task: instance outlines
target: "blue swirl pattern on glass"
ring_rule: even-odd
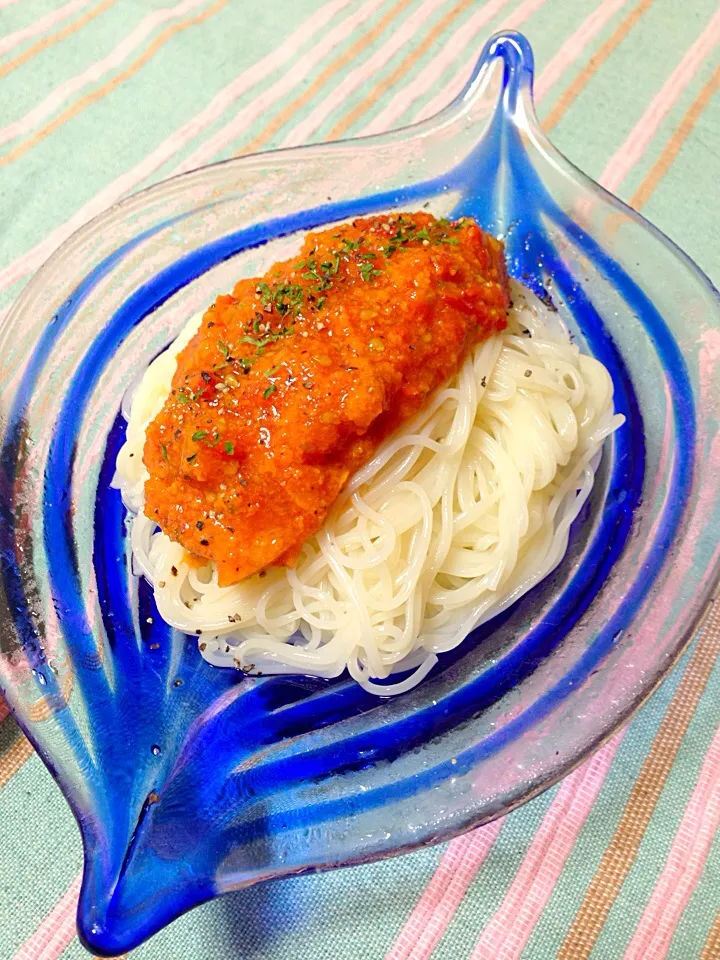
[[[86,862],[79,916],[80,933],[94,952],[111,954],[129,949],[194,904],[258,879],[385,856],[445,838],[498,815],[554,782],[608,736],[658,682],[673,662],[709,598],[717,572],[718,489],[705,460],[716,435],[720,397],[697,346],[718,328],[717,294],[692,264],[655,230],[573,169],[541,136],[532,109],[532,53],[524,37],[508,33],[491,39],[463,96],[427,124],[356,144],[362,170],[374,155],[388,170],[335,202],[322,202],[338,151],[353,149],[353,142],[222,164],[160,185],[79,235],[54,257],[15,308],[5,331],[22,328],[35,310],[35,334],[8,362],[15,379],[3,396],[2,486],[0,490],[3,605],[8,614],[0,642],[0,682],[20,721],[60,783],[81,826]],[[110,486],[125,424],[118,413],[130,342],[148,360],[179,328],[161,314],[188,290],[276,240],[332,221],[425,202],[452,216],[469,215],[505,239],[510,272],[559,307],[581,342],[609,368],[626,425],[608,442],[594,492],[560,569],[514,607],[474,632],[458,650],[446,655],[420,687],[392,701],[370,695],[351,681],[288,677],[253,679],[210,667],[197,655],[196,640],[171,630],[157,615],[150,586],[133,575],[120,495]],[[296,210],[279,206],[271,217],[245,211],[235,178],[269,175],[291,182],[300,155],[317,164]],[[673,290],[656,292],[647,279],[671,264],[677,276]],[[672,308],[685,297],[701,306],[685,331]],[[421,153],[432,139],[446,144],[446,159]],[[422,159],[411,172],[402,165],[410,142]],[[59,387],[50,374],[55,362],[69,373]],[[39,409],[49,390],[51,415]],[[208,214],[223,221],[210,230]]]

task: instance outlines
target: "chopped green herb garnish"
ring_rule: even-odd
[[[261,355],[263,348],[267,345],[293,333],[295,329],[293,326],[288,328],[283,328],[279,331],[266,334],[264,337],[260,338],[253,337],[246,335],[240,338],[240,343],[248,343],[256,347],[257,355]],[[240,358],[238,362],[253,362],[252,358]]]
[[[205,391],[204,387],[197,391],[188,395],[185,388],[181,387],[178,391],[178,394],[176,398],[178,403],[185,404],[197,400]]]
[[[372,262],[368,262],[360,264],[359,271],[364,282],[369,282],[372,277],[381,274],[381,271],[374,268]]]
[[[228,345],[220,338],[217,345],[219,350],[225,359],[226,361],[230,354],[230,349]]]
[[[273,375],[280,369],[280,365],[276,365],[276,366],[269,368],[265,372],[265,377],[269,377]]]
[[[165,445],[161,445],[161,452],[163,460],[168,461],[168,455],[167,448]]]
[[[268,399],[271,394],[277,390],[277,386],[273,383],[264,390],[263,395],[264,399]]]
[[[201,440],[208,435],[208,431],[200,430],[193,434],[191,439],[196,442]]]
[[[225,441],[224,446],[225,451],[228,455],[232,455],[234,452],[234,444],[229,441]]]
[[[266,282],[260,282],[256,288],[256,293],[260,294],[263,305],[267,305],[271,303],[273,294],[270,288]]]
[[[316,303],[316,306],[318,310],[322,308],[326,300],[326,296],[319,297]]]
[[[316,281],[316,290],[321,291],[326,289],[332,284],[328,276],[324,274],[319,273],[315,261],[308,261],[308,271],[302,274],[303,279]],[[327,271],[331,273],[332,264],[328,263]]]
[[[303,290],[298,284],[283,284],[274,292],[273,297],[274,306],[282,317],[289,312],[297,314],[302,306],[303,298]]]
[[[269,342],[269,338],[257,338],[246,335],[241,337],[239,341],[241,343],[248,343],[257,347],[262,346]]]

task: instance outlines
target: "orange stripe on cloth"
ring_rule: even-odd
[[[592,951],[613,904],[634,861],[661,794],[720,652],[720,605],[716,605],[711,612],[676,692],[667,710],[631,792],[612,839],[586,892],[580,907],[558,953],[558,960],[585,960]]]
[[[691,794],[685,805],[681,819],[661,871],[624,955],[623,960],[665,960],[678,925],[705,871],[709,854],[720,825],[720,725],[717,725]]]
[[[720,910],[716,915],[699,957],[699,960],[718,960],[720,957]]]
[[[0,270],[0,292],[35,271],[61,243],[93,217],[103,212],[157,171],[162,165],[177,157],[178,153],[194,139],[202,135],[208,126],[218,120],[232,103],[258,83],[267,78],[276,68],[290,61],[295,52],[326,26],[327,22],[350,4],[350,0],[329,0],[303,21],[273,50],[238,74],[227,84],[196,114],[172,132],[133,167],[123,173],[96,193],[66,220],[47,233],[44,238]],[[8,308],[0,311],[0,324],[8,313]],[[275,104],[274,98],[268,108]]]
[[[91,0],[69,0],[62,6],[58,6],[43,15],[38,15],[39,11],[35,10],[35,14],[24,27],[14,31],[0,34],[0,56],[4,56],[13,49],[31,40],[35,37],[45,33],[57,24],[90,5]],[[0,3],[0,8],[8,4]]]
[[[78,20],[67,25],[55,33],[51,34],[32,45],[16,57],[0,66],[0,80],[11,72],[31,59],[38,54],[66,38],[78,32],[82,27],[112,6],[117,0],[104,0],[99,5],[83,14]]]
[[[630,200],[630,204],[639,210],[648,200],[670,168],[688,137],[692,132],[703,112],[720,88],[720,65],[704,85],[672,134],[659,157],[653,165]]]
[[[615,193],[636,163],[642,158],[667,116],[688,87],[720,41],[720,5],[709,23],[700,25],[695,40],[687,49],[630,132],[608,161],[599,179],[606,189]]]
[[[143,54],[137,58],[124,70],[92,92],[84,96],[31,136],[0,158],[0,168],[19,158],[65,123],[79,114],[87,107],[101,99],[135,74],[175,35],[208,19],[227,5],[228,0],[216,0],[213,4],[199,14],[181,21],[166,29],[154,40]]]
[[[452,22],[463,12],[473,4],[474,0],[461,0],[453,8],[449,10],[429,32],[417,47],[405,57],[390,75],[376,84],[359,104],[345,115],[332,129],[326,139],[332,140],[341,138],[357,120],[361,117],[390,89],[397,84],[428,51]]]
[[[17,726],[10,745],[0,756],[0,788],[4,787],[30,757],[33,753],[33,749],[29,742]],[[15,723],[8,719],[5,723]]]
[[[412,0],[399,0],[377,23],[354,42],[351,47],[326,66],[305,91],[296,97],[273,118],[256,137],[243,147],[235,156],[250,154],[258,151],[288,122],[344,67],[359,55],[384,32],[403,10],[409,6]]]
[[[600,68],[608,58],[627,36],[653,4],[654,0],[640,0],[637,6],[622,20],[613,33],[590,59],[586,65],[562,94],[543,122],[543,128],[547,133],[554,128]]]

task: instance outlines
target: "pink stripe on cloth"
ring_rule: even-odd
[[[283,140],[281,146],[286,147],[302,144],[310,138],[337,107],[341,106],[353,92],[369,81],[377,71],[385,67],[390,59],[408,42],[420,38],[416,35],[439,7],[437,0],[425,0],[408,18],[397,25],[390,34],[389,38],[362,64],[350,72],[335,86],[327,97],[305,118],[292,129]]]
[[[240,111],[223,127],[200,145],[175,172],[182,172],[196,168],[212,160],[234,140],[246,131],[251,123],[267,113],[273,104],[304,80],[321,61],[363,25],[385,1],[383,0],[368,0],[358,7],[330,30],[323,33],[309,51],[294,61],[291,68],[273,84],[262,92]]]
[[[703,872],[710,847],[720,826],[720,727],[718,727],[700,772],[696,785],[675,836],[664,867],[625,954],[625,960],[662,960],[667,954],[675,930],[685,908]]]
[[[466,61],[439,93],[421,109],[416,119],[421,120],[426,119],[438,112],[450,103],[462,90],[469,79],[477,62],[480,50],[476,50]],[[509,14],[502,26],[506,28],[519,29],[527,19],[541,7],[546,0],[523,0],[514,11]]]
[[[609,161],[599,179],[607,189],[615,192],[632,168],[642,156],[664,120],[683,92],[693,79],[704,60],[720,39],[720,7],[689,49],[653,99],[629,135]]]
[[[546,65],[537,79],[534,86],[535,99],[538,104],[547,94],[550,89],[560,78],[605,25],[625,4],[628,0],[603,0],[574,33],[569,36]]]
[[[66,18],[90,5],[93,0],[70,0],[70,2],[59,8],[48,13],[44,16],[34,20],[28,25],[0,39],[0,55],[4,55],[15,47],[41,34]],[[2,3],[0,6],[8,6],[8,3]]]
[[[389,130],[416,100],[437,85],[443,72],[456,61],[460,54],[471,44],[476,45],[478,31],[507,6],[509,0],[490,0],[475,13],[467,23],[463,23],[443,45],[440,51],[422,70],[415,79],[391,98],[387,104],[362,130],[363,136],[379,133]]]
[[[54,88],[44,100],[23,114],[20,118],[0,129],[0,145],[13,139],[27,135],[44,120],[59,109],[64,102],[90,84],[97,82],[107,73],[116,69],[162,24],[178,18],[204,4],[208,0],[183,0],[174,6],[162,9],[149,14],[125,37],[118,42],[105,57],[90,65],[83,71]]]
[[[216,94],[206,107],[166,139],[131,170],[122,175],[98,193],[66,221],[48,234],[44,239],[0,271],[0,292],[39,267],[64,240],[95,216],[101,213],[149,177],[207,127],[218,119],[232,102],[297,55],[298,48],[316,36],[330,19],[351,4],[352,0],[330,0],[301,24],[299,28],[269,54],[243,71],[230,83]]]
[[[19,948],[13,956],[11,960],[57,960],[73,940],[76,934],[75,918],[82,875],[78,875],[48,915],[31,935]]]
[[[475,875],[485,860],[502,828],[504,820],[498,820],[454,840],[450,843],[433,876],[410,916],[398,934],[385,960],[419,960],[430,956],[449,924]]]
[[[622,731],[596,753],[596,755],[564,780],[543,819],[509,888],[502,903],[485,928],[469,960],[518,960],[552,893],[604,783],[624,734]]]

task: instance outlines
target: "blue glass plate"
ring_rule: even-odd
[[[83,940],[97,953],[125,952],[198,902],[262,879],[381,858],[445,839],[499,815],[554,783],[606,739],[656,686],[680,652],[711,598],[718,571],[720,454],[720,305],[708,280],[667,238],[572,167],[543,137],[532,109],[532,52],[520,34],[493,37],[464,93],[432,120],[387,135],[233,160],[168,180],[121,203],[74,235],[31,282],[2,329],[2,416],[0,685],[19,721],[63,789],[81,828],[86,858],[78,921]],[[175,336],[185,321],[243,274],[258,274],[298,241],[297,233],[354,215],[425,206],[438,215],[469,215],[506,240],[509,271],[557,307],[581,344],[610,368],[625,425],[607,444],[595,487],[560,568],[518,604],[473,634],[415,690],[390,700],[369,695],[353,682],[287,677],[255,679],[207,666],[193,639],[173,632],[158,618],[148,584],[132,574],[120,495],[110,485],[124,430],[119,403],[138,371]]]

